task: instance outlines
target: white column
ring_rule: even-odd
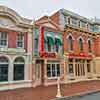
[[[8,68],[8,82],[14,81],[13,80],[14,74],[13,70],[14,72],[14,66],[12,61],[10,61]]]

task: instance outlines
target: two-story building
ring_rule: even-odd
[[[34,47],[33,54],[34,52],[33,56],[34,68],[34,77],[35,83],[34,82],[35,87],[37,85],[42,85],[40,84],[47,85],[56,84],[57,80],[57,77],[61,76],[62,73],[63,75],[63,46],[62,33],[63,33],[60,29],[58,25],[51,20],[48,16],[45,16],[41,18],[36,21],[34,26],[34,30],[33,34],[34,32],[33,38],[34,36]]]
[[[22,17],[13,10],[4,6],[0,6],[0,90],[11,89],[23,87],[30,87],[31,85],[32,77],[31,72],[32,74],[31,58],[32,60],[32,37],[32,29],[31,20],[27,19]]]

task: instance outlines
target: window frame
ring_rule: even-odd
[[[50,66],[50,76],[48,76],[48,74],[46,74],[48,79],[54,79],[58,77],[60,77],[61,73],[61,68],[60,67],[61,65],[58,63],[51,63],[53,64],[49,63],[48,62],[47,66],[50,65],[49,68]],[[52,67],[53,69],[52,65],[56,65],[54,66],[55,68],[54,67],[55,76],[53,76],[52,71],[53,73]],[[58,75],[57,71],[58,73],[57,66],[59,64],[59,75]],[[47,71],[46,69],[47,73],[48,73],[48,69]],[[45,68],[47,69],[47,67]]]
[[[2,39],[4,41],[1,37],[1,33],[2,34],[6,33],[7,37],[6,38],[6,45],[1,45],[1,42],[0,45],[1,49],[2,48],[6,47],[7,49],[8,45],[8,33],[6,32],[2,32],[1,30],[0,35],[0,43]]]
[[[19,48],[24,48],[24,35],[21,31],[21,33],[18,33],[17,36],[16,47]],[[22,35],[23,36],[23,40],[20,40],[21,43],[22,41],[23,46],[21,47],[18,46],[19,39],[18,41],[19,35]]]

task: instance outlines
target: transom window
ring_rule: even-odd
[[[17,40],[17,47],[20,48],[24,48],[24,36],[21,32],[19,35],[18,33]]]
[[[56,77],[60,76],[60,64],[47,64],[47,77]]]
[[[6,47],[7,45],[7,33],[5,32],[0,32],[0,47]]]

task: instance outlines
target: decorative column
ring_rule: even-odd
[[[90,61],[90,63],[91,73],[92,79],[94,75],[94,70],[93,61]]]
[[[44,62],[44,84],[47,84],[47,59],[45,59]]]
[[[87,61],[86,59],[84,65],[85,70],[85,74],[86,80],[88,76],[87,69]]]
[[[67,79],[67,66],[66,68],[67,65],[66,60],[66,56],[64,54],[64,81],[68,80]]]
[[[11,60],[8,67],[8,82],[12,82],[13,81],[14,73],[13,74],[14,69],[14,65],[12,60]]]
[[[75,64],[75,59],[73,59],[73,67],[74,77],[76,80],[76,75]]]

